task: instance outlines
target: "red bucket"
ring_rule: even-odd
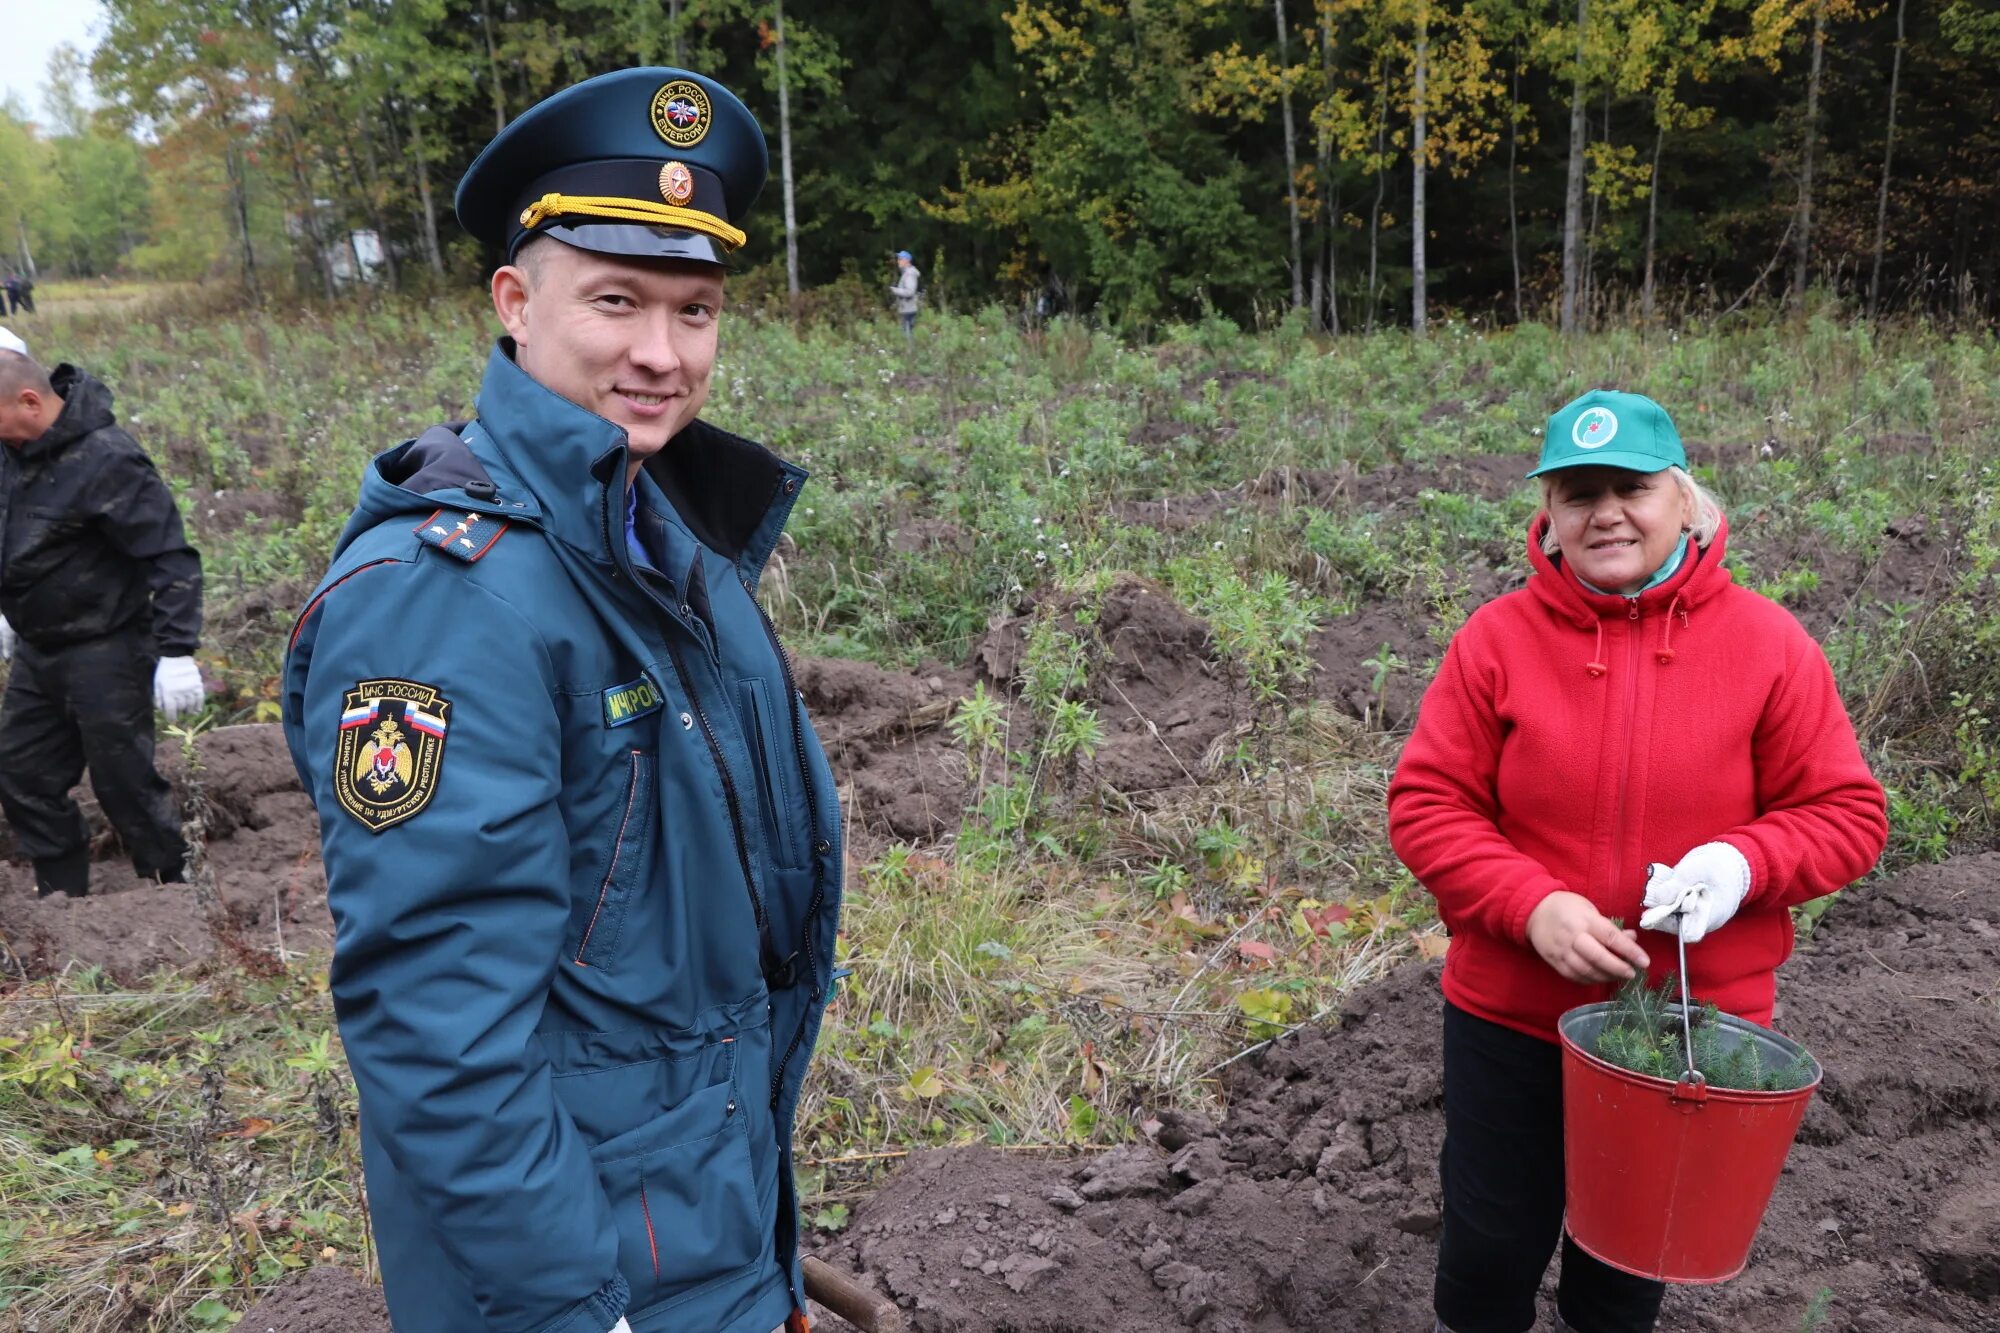
[[[1612,1004],[1602,1003],[1571,1009],[1561,1019],[1566,1172],[1566,1230],[1582,1250],[1619,1270],[1670,1283],[1710,1285],[1741,1273],[1786,1157],[1822,1072],[1814,1061],[1810,1084],[1784,1093],[1738,1091],[1649,1077],[1606,1063],[1592,1053]],[[1729,1014],[1716,1019],[1726,1033],[1757,1046],[1763,1069],[1783,1068],[1805,1053],[1797,1043]]]

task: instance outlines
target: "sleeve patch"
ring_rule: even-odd
[[[508,525],[505,520],[472,512],[456,512],[440,509],[413,530],[422,542],[467,562],[475,562],[484,556],[504,533]]]
[[[363,680],[345,694],[334,759],[333,790],[340,806],[372,833],[379,833],[422,812],[436,795],[452,704],[433,687],[401,679]]]

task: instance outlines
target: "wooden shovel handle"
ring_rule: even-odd
[[[807,1296],[853,1325],[864,1333],[907,1333],[908,1325],[903,1312],[890,1300],[850,1275],[834,1268],[813,1256],[801,1260]]]

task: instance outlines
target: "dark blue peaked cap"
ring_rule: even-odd
[[[703,75],[668,67],[641,67],[597,76],[546,98],[510,123],[481,152],[458,185],[454,210],[466,231],[512,258],[526,239],[543,234],[593,252],[644,258],[676,258],[718,263],[746,241],[740,225],[761,192],[768,173],[768,151],[763,132],[748,108],[729,90]]]

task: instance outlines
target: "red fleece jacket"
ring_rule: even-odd
[[[1469,1013],[1551,1041],[1561,1012],[1609,997],[1612,987],[1571,984],[1546,964],[1526,940],[1527,917],[1548,894],[1565,889],[1586,896],[1604,913],[1636,927],[1649,861],[1673,864],[1699,843],[1725,841],[1743,853],[1751,869],[1750,891],[1735,917],[1687,952],[1693,994],[1751,1021],[1769,1024],[1775,1000],[1775,968],[1790,955],[1794,931],[1786,908],[1848,885],[1874,865],[1887,840],[1885,794],[1866,766],[1821,648],[1786,610],[1733,582],[1723,564],[1726,528],[1704,550],[1693,546],[1677,574],[1635,600],[1590,592],[1541,550],[1542,519],[1528,537],[1534,575],[1525,588],[1483,605],[1454,637],[1425,699],[1389,792],[1390,835],[1397,854],[1435,898],[1452,936],[1442,981],[1446,998]],[[1655,981],[1678,966],[1672,935],[1641,931]]]

